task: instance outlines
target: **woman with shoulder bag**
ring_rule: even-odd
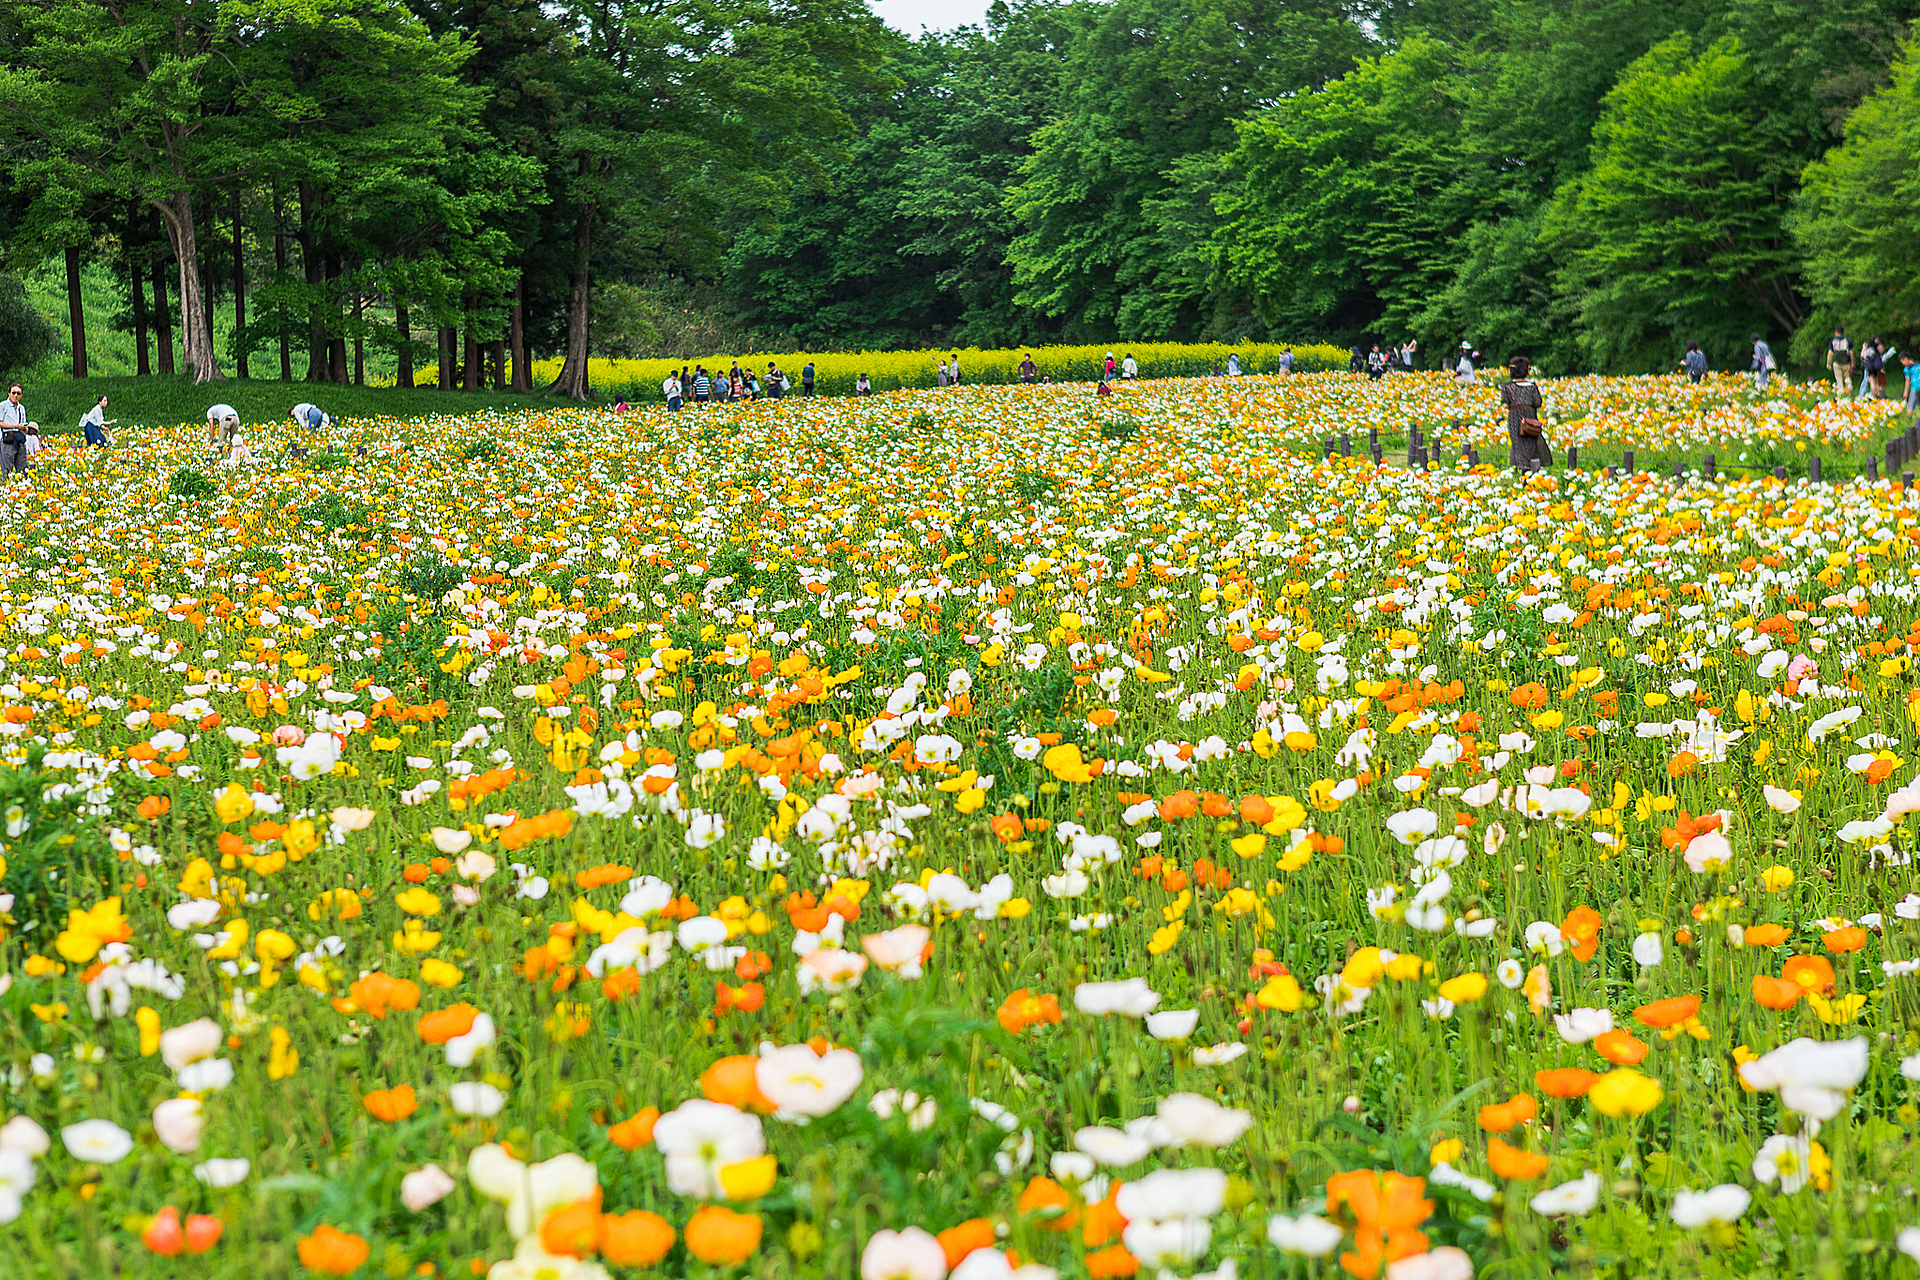
[[[1544,404],[1543,392],[1530,377],[1531,363],[1525,356],[1515,356],[1508,363],[1510,380],[1500,387],[1500,401],[1507,408],[1510,445],[1510,465],[1519,470],[1537,470],[1552,465],[1552,454],[1539,417]]]

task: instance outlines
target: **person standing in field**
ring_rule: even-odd
[[[678,412],[682,406],[682,386],[677,372],[670,370],[662,385],[663,393],[669,412]]]
[[[1478,380],[1473,359],[1473,349],[1470,342],[1463,341],[1460,346],[1459,356],[1455,368],[1455,376],[1461,386],[1477,385]]]
[[[1410,338],[1400,347],[1400,356],[1403,369],[1407,371],[1413,371],[1416,367],[1415,360],[1418,347],[1418,341]]]
[[[1026,384],[1031,384],[1035,382],[1037,375],[1037,368],[1032,359],[1030,353],[1023,353],[1023,358],[1019,368],[1019,375],[1022,382]]]
[[[855,395],[860,396],[872,396],[872,389],[870,377],[867,373],[861,372],[856,380]]]
[[[1510,378],[1500,389],[1500,401],[1507,408],[1510,445],[1510,464],[1517,470],[1541,469],[1552,464],[1551,450],[1539,419],[1544,403],[1543,393],[1531,376],[1530,359],[1516,355],[1508,363]]]
[[[1289,375],[1294,371],[1295,359],[1293,352],[1289,346],[1281,354],[1278,360],[1278,373],[1283,376]]]
[[[1227,358],[1227,376],[1239,376],[1241,371],[1239,359],[1237,352],[1230,352]]]
[[[1756,390],[1765,391],[1771,374],[1775,369],[1776,365],[1769,346],[1758,332],[1754,332],[1749,336],[1752,343],[1751,370],[1754,377]]]
[[[1368,354],[1368,365],[1367,369],[1369,380],[1376,381],[1382,379],[1385,373],[1385,359],[1378,344],[1374,344]]]
[[[949,371],[952,386],[957,387],[961,385],[961,371],[960,362],[957,352],[950,355]]]
[[[1826,362],[1834,379],[1836,397],[1844,396],[1849,385],[1854,361],[1854,355],[1850,341],[1845,334],[1844,326],[1836,326],[1827,347]]]
[[[1133,355],[1129,352],[1123,360],[1121,368],[1121,375],[1123,379],[1128,380],[1138,379],[1138,365]]]
[[[26,465],[26,452],[28,439],[26,411],[22,402],[23,388],[18,382],[9,385],[7,400],[0,407],[0,474],[24,473]]]
[[[801,382],[803,397],[812,397],[815,391],[816,373],[815,364],[810,360],[803,366]]]
[[[1707,366],[1704,354],[1698,342],[1690,339],[1686,344],[1685,352],[1683,356],[1683,368],[1692,383],[1698,384],[1703,381]]]
[[[1869,398],[1884,399],[1886,378],[1886,349],[1882,339],[1876,336],[1870,343],[1864,353],[1865,393]]]

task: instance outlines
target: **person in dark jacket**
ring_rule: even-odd
[[[1537,423],[1544,404],[1543,393],[1531,376],[1530,360],[1523,356],[1515,356],[1507,363],[1511,379],[1499,388],[1500,400],[1507,410],[1510,445],[1510,465],[1519,470],[1543,469],[1553,463],[1550,447],[1544,433],[1529,434]]]

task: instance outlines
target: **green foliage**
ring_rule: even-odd
[[[1123,443],[1130,443],[1138,438],[1142,427],[1137,419],[1129,416],[1120,416],[1103,421],[1099,426],[1100,437],[1104,440]]]
[[[21,282],[11,275],[0,274],[0,376],[20,376],[59,348],[60,336],[53,326],[33,304]]]
[[[29,935],[34,946],[50,945],[47,940],[60,928],[70,902],[89,907],[100,894],[103,875],[115,866],[98,821],[84,812],[86,799],[79,790],[63,785],[61,772],[45,767],[46,747],[34,744],[20,763],[0,765],[0,861],[5,862],[0,889],[13,897],[11,910],[0,914],[0,938],[5,936],[9,916],[15,931]]]
[[[1805,317],[1797,292],[1797,265],[1784,225],[1793,162],[1769,149],[1759,125],[1767,106],[1737,38],[1724,37],[1695,56],[1686,37],[1676,37],[1657,46],[1624,72],[1594,130],[1593,169],[1561,196],[1551,229],[1567,250],[1566,279],[1577,299],[1581,344],[1595,368],[1628,370],[1658,365],[1694,337],[1725,350],[1737,346],[1750,330],[1791,335]]]
[[[294,513],[300,522],[317,524],[328,533],[364,527],[372,518],[371,509],[364,503],[343,499],[338,493],[329,491],[301,505]]]
[[[194,500],[216,496],[219,491],[218,485],[204,473],[190,467],[180,467],[173,472],[168,481],[168,493],[174,496]]]
[[[1894,68],[1892,84],[1868,98],[1848,120],[1845,142],[1807,168],[1792,222],[1794,238],[1806,256],[1806,278],[1816,306],[1816,321],[1805,328],[1793,354],[1809,364],[1821,359],[1827,336],[1836,323],[1863,337],[1875,331],[1898,335],[1902,347],[1920,315],[1920,284],[1912,267],[1920,256],[1920,174],[1915,174],[1914,157],[1920,142],[1920,53],[1910,44]]]
[[[1193,256],[1218,226],[1208,193],[1223,174],[1200,158],[1224,153],[1233,145],[1233,120],[1262,102],[1294,97],[1344,73],[1365,50],[1365,39],[1343,10],[1332,4],[1297,3],[1272,16],[1249,0],[1122,0],[1114,5],[1071,9],[1077,28],[1067,56],[1064,109],[1032,136],[1033,153],[1021,163],[1021,181],[1005,198],[1023,228],[1008,249],[1018,304],[1065,320],[1066,337],[1193,335],[1224,302],[1213,295],[1213,272]]]

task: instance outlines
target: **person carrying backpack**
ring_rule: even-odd
[[[1835,326],[1833,338],[1828,343],[1826,362],[1834,377],[1836,398],[1845,395],[1849,384],[1854,360],[1854,352],[1842,326]]]
[[[803,396],[810,397],[814,394],[816,378],[816,369],[814,364],[810,359],[803,367],[801,381]]]
[[[1765,391],[1770,377],[1776,366],[1770,348],[1757,331],[1749,335],[1753,346],[1751,361],[1751,371],[1754,377],[1756,390]]]

